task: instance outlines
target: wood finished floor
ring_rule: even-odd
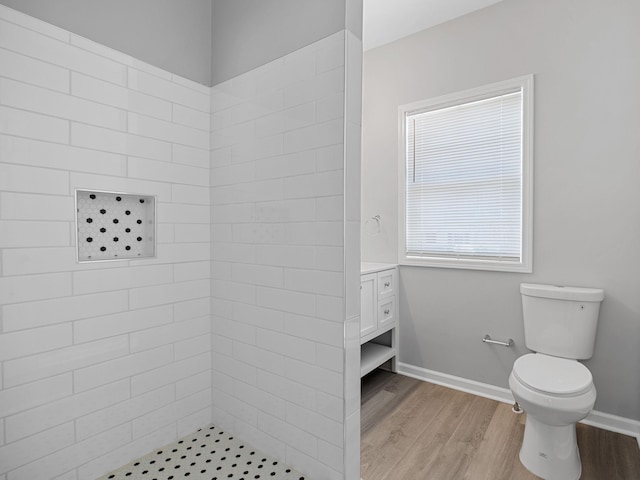
[[[533,480],[540,478],[528,472],[521,464],[518,455],[524,431],[525,415],[513,414],[510,405],[380,370],[376,370],[362,379],[361,444],[361,478],[365,480]],[[578,424],[577,435],[583,468],[581,480],[640,480],[640,449],[636,438]]]

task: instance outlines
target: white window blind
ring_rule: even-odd
[[[433,106],[404,113],[405,151],[404,179],[404,258],[418,258],[489,261],[494,263],[523,264],[523,134],[523,88],[518,87],[476,100],[448,101],[445,107]]]

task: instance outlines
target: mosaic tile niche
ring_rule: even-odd
[[[83,262],[147,258],[155,256],[155,197],[153,196],[113,192],[76,190],[77,257],[79,262]]]

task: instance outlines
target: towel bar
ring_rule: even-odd
[[[506,347],[510,347],[514,345],[514,343],[513,339],[509,338],[506,342],[504,341],[494,340],[489,336],[491,335],[487,334],[483,337],[482,341],[486,343],[500,345]]]

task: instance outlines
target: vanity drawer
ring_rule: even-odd
[[[379,302],[378,307],[378,328],[382,328],[388,325],[395,324],[396,318],[396,296],[391,296]]]
[[[397,269],[392,269],[378,272],[377,284],[378,282],[378,297],[380,300],[386,297],[395,295],[397,279]]]

